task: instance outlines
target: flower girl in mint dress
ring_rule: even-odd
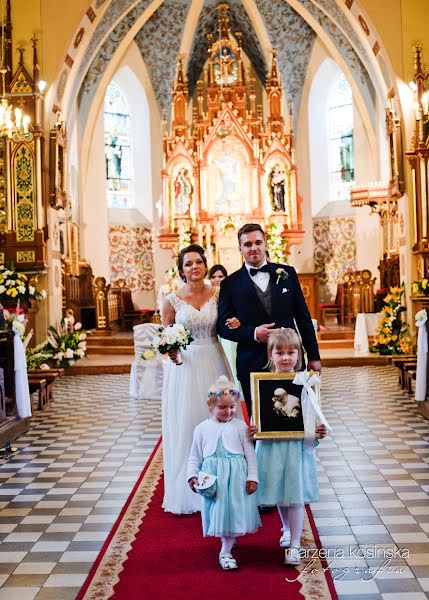
[[[219,562],[223,570],[234,570],[238,565],[231,553],[236,537],[256,531],[261,524],[258,511],[255,492],[258,485],[258,477],[255,452],[252,441],[248,437],[248,428],[244,421],[235,417],[240,394],[236,386],[223,375],[209,388],[207,403],[211,416],[195,428],[188,464],[187,475],[189,485],[193,491],[203,495],[202,522],[204,536],[220,537],[222,545],[219,557]]]
[[[258,505],[277,506],[282,524],[282,534],[280,538],[280,546],[285,549],[285,565],[297,565],[301,562],[300,553],[300,543],[304,521],[304,504],[318,501],[319,495],[316,461],[314,447],[318,442],[308,445],[301,439],[266,439],[257,441],[256,450],[259,478],[259,486],[257,494]],[[290,328],[283,328],[273,332],[269,338],[267,347],[270,370],[279,373],[286,373],[300,370],[302,362],[301,342],[296,332]],[[321,438],[326,436],[326,425],[317,425],[316,432]],[[252,424],[249,429],[249,436],[255,435],[257,428]],[[293,396],[289,396],[289,400],[293,401]]]

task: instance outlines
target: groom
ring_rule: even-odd
[[[238,342],[237,355],[237,375],[242,387],[249,416],[251,415],[250,372],[261,372],[267,363],[267,341],[274,328],[285,327],[298,328],[308,359],[308,370],[321,371],[321,366],[317,341],[312,321],[294,268],[289,266],[266,262],[267,247],[263,230],[259,224],[245,224],[238,232],[239,249],[244,259],[243,267],[222,281],[218,310],[217,332],[221,337]],[[229,329],[227,321],[232,317],[237,317],[241,322],[239,329]]]

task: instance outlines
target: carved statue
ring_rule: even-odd
[[[214,66],[215,80],[218,85],[230,85],[236,82],[238,74],[238,68],[237,57],[228,47],[222,47],[222,51],[216,58],[216,62]]]
[[[272,207],[275,212],[285,212],[285,195],[286,175],[284,171],[282,171],[279,164],[275,164],[269,176],[270,190],[271,191]]]
[[[189,215],[192,198],[192,185],[190,179],[187,174],[187,170],[182,166],[174,182],[174,193],[175,203],[174,203],[176,215],[183,216]]]

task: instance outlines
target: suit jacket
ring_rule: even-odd
[[[267,362],[267,344],[255,342],[254,335],[255,328],[261,324],[275,322],[275,327],[290,327],[299,331],[309,360],[320,360],[317,341],[312,321],[294,268],[290,266],[272,263],[268,263],[270,271],[270,282],[272,298],[272,314],[268,315],[256,292],[250,276],[244,264],[241,269],[230,275],[222,282],[218,308],[217,332],[221,337],[238,342],[237,355],[237,374],[239,379],[246,377],[252,372],[262,371]],[[234,316],[241,320],[241,328],[230,330],[225,324],[225,320]],[[285,269],[288,278],[277,281],[278,275],[274,272],[279,268]]]

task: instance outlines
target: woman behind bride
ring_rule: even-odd
[[[162,310],[162,321],[164,326],[174,323],[186,324],[195,340],[179,355],[179,351],[172,351],[165,373],[162,396],[162,428],[164,467],[164,494],[163,507],[165,511],[180,514],[192,513],[201,510],[201,497],[190,490],[186,475],[187,463],[192,441],[194,428],[207,417],[207,388],[222,375],[232,376],[227,360],[217,338],[216,332],[218,289],[205,284],[205,279],[207,272],[207,262],[203,248],[196,244],[192,244],[180,251],[178,258],[178,271],[185,284],[179,291],[170,293],[166,298]],[[230,319],[227,324],[232,328],[240,327],[238,319]]]

